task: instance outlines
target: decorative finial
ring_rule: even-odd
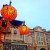
[[[10,1],[9,5],[11,6],[11,2],[12,4],[11,0]]]
[[[23,25],[25,26],[25,21],[23,21]]]

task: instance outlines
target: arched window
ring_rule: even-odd
[[[47,50],[43,48],[42,48],[39,50]]]

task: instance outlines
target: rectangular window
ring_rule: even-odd
[[[8,39],[6,39],[6,42],[8,42]]]
[[[42,36],[41,32],[40,35],[41,36]]]
[[[40,37],[38,37],[39,42],[40,41]]]
[[[16,38],[16,34],[14,34],[14,38]]]
[[[34,35],[34,33],[31,34]]]
[[[12,41],[15,42],[16,42],[16,40]]]
[[[35,46],[35,42],[33,42],[33,46]]]
[[[48,46],[48,43],[47,44]]]
[[[47,42],[47,39],[46,40]]]
[[[38,35],[39,37],[39,32]]]
[[[15,29],[14,32],[15,33],[17,33]]]
[[[27,39],[27,36],[25,36],[25,39]]]
[[[38,43],[41,44],[41,42]]]
[[[22,35],[20,35],[21,40],[22,39]]]
[[[47,35],[44,36],[47,37]]]
[[[43,41],[42,44],[43,46]]]
[[[34,37],[32,37],[33,39],[34,41]]]
[[[8,31],[9,32],[11,32],[9,28]]]
[[[41,38],[41,41],[43,41],[43,38]]]
[[[6,37],[9,37],[9,34],[7,34]]]

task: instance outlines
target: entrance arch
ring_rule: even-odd
[[[39,50],[47,50],[43,48],[42,48]]]

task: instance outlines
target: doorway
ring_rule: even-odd
[[[42,48],[39,50],[47,50],[43,48]]]
[[[3,50],[27,50],[27,45],[14,45],[8,44],[4,44],[3,46]]]

